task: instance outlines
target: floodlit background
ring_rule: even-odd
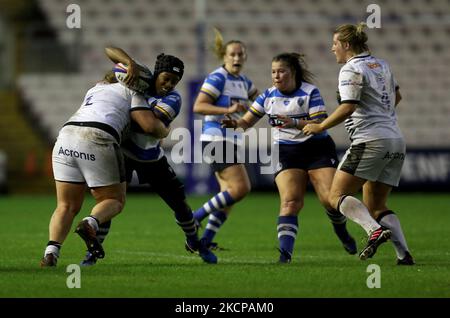
[[[336,108],[336,91],[339,66],[330,50],[333,30],[338,24],[365,21],[373,11],[367,12],[368,5],[375,2],[381,10],[381,28],[368,29],[369,45],[373,54],[390,62],[404,98],[398,108],[399,120],[410,151],[404,168],[402,181],[403,189],[419,189],[450,190],[450,0],[401,0],[397,1],[323,0],[203,0],[95,0],[0,0],[0,186],[3,192],[53,192],[50,150],[60,127],[79,106],[86,91],[113,66],[102,50],[108,45],[121,47],[137,60],[153,68],[156,56],[162,52],[180,57],[185,63],[185,75],[178,87],[184,101],[181,113],[172,127],[188,127],[193,120],[191,99],[195,97],[196,91],[190,88],[203,79],[205,75],[220,65],[211,52],[214,26],[221,30],[225,40],[237,39],[247,43],[248,59],[244,71],[261,91],[270,86],[270,63],[273,56],[286,50],[303,53],[330,112]],[[207,165],[176,165],[176,171],[185,182],[190,193],[204,193],[209,189],[210,175]],[[271,177],[261,177],[254,168],[249,167],[254,189],[267,190],[273,187]],[[344,150],[348,143],[347,135],[342,124],[330,131],[340,150]],[[73,24],[77,7],[81,12],[79,29]],[[170,160],[170,148],[176,142],[169,137],[165,143]]]

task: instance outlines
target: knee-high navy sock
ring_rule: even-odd
[[[278,216],[278,223],[277,228],[279,244],[280,250],[286,251],[290,254],[292,254],[294,247],[295,241],[298,231],[298,216]]]
[[[190,243],[193,243],[198,241],[198,229],[196,225],[195,224],[195,220],[193,216],[193,214],[190,208],[186,205],[185,204],[185,208],[175,211],[174,211],[176,222],[181,229],[182,229],[187,239]]]
[[[221,211],[215,211],[210,214],[208,221],[208,223],[202,237],[206,242],[207,244],[211,243],[213,239],[219,230],[220,228],[225,222],[227,218],[227,214]]]
[[[236,201],[233,199],[228,191],[224,191],[217,194],[212,198],[208,201],[200,208],[194,213],[195,220],[202,221],[209,214],[215,211],[219,211],[224,209],[234,204]]]
[[[333,226],[335,232],[341,241],[345,241],[349,238],[349,234],[346,228],[346,223],[347,219],[344,215],[337,211],[333,209],[329,209],[327,210],[326,211],[327,215],[331,222]]]

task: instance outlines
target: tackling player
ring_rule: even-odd
[[[53,149],[52,160],[57,199],[57,206],[51,218],[49,228],[49,240],[40,263],[41,267],[56,266],[61,247],[69,232],[74,218],[80,212],[87,185],[96,202],[89,217],[84,218],[77,226],[76,231],[85,242],[89,251],[98,258],[104,258],[103,248],[96,235],[99,225],[108,222],[115,216],[121,212],[125,203],[125,192],[126,188],[123,156],[120,147],[124,132],[130,121],[130,117],[137,122],[142,130],[159,138],[166,137],[170,130],[159,122],[153,112],[130,112],[131,108],[148,107],[145,99],[137,93],[118,83],[110,84],[105,78],[88,91],[82,104],[78,110],[64,125],[60,131]]]
[[[183,185],[178,179],[172,168],[168,163],[161,145],[162,137],[148,134],[136,123],[132,120],[129,136],[122,144],[122,148],[125,158],[126,182],[131,182],[133,171],[137,173],[139,184],[149,184],[174,212],[176,221],[185,234],[186,238],[186,249],[191,252],[199,252],[200,257],[207,263],[217,263],[217,258],[206,246],[206,242],[198,240],[198,228],[195,223],[192,211],[187,203]],[[154,69],[153,80],[147,93],[147,106],[137,105],[131,108],[131,113],[153,113],[160,126],[168,127],[179,113],[181,106],[181,97],[175,88],[183,76],[184,70],[184,63],[176,56],[161,54],[157,57]],[[125,52],[118,48],[106,48],[106,54],[114,62],[133,66],[137,63]],[[101,224],[97,234],[102,243],[110,229],[111,223]],[[97,257],[88,251],[86,256],[81,265],[89,266],[96,263]],[[138,76],[137,67],[131,67],[131,78],[135,80]]]

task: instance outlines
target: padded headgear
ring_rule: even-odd
[[[158,75],[163,72],[167,72],[172,73],[179,76],[181,80],[184,72],[184,63],[178,58],[174,56],[170,55],[165,55],[164,53],[160,53],[157,57],[154,70],[154,78],[157,78]]]

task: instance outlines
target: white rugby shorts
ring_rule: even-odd
[[[58,137],[53,149],[52,160],[54,177],[56,181],[76,183],[86,183],[90,188],[112,185],[125,181],[125,173],[123,157],[119,144],[112,135],[98,128],[67,125],[60,130]]]
[[[382,139],[351,145],[344,155],[338,167],[338,169],[346,172],[363,179],[375,182],[376,181],[393,186],[398,186],[400,180],[402,168],[406,154],[406,147],[403,138],[396,138],[394,139]]]

